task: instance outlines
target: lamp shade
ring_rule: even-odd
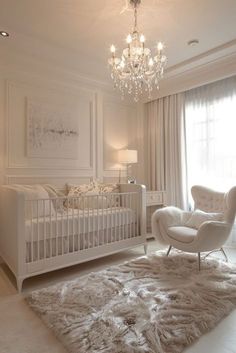
[[[124,164],[130,164],[137,163],[137,150],[131,150],[125,149],[127,150],[119,150],[118,153],[118,159],[119,163]]]

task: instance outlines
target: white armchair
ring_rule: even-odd
[[[167,257],[172,247],[184,251],[192,253],[198,253],[199,271],[200,269],[201,252],[212,251],[218,249],[222,251],[227,261],[227,257],[223,249],[224,244],[230,235],[234,223],[236,210],[236,187],[231,188],[227,193],[218,192],[202,186],[193,186],[191,190],[192,196],[194,200],[196,212],[187,212],[175,207],[166,207],[155,211],[152,217],[152,233],[161,245],[169,245]]]

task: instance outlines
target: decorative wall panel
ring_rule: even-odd
[[[93,169],[93,152],[94,146],[93,131],[95,118],[94,113],[94,94],[89,92],[75,92],[68,94],[63,93],[59,90],[51,90],[12,82],[8,84],[8,102],[7,106],[8,110],[8,139],[7,143],[8,149],[8,168],[42,168],[51,169],[55,168],[66,169]]]
[[[27,135],[26,139],[27,149],[27,157],[46,158],[78,159],[79,122],[79,113],[76,106],[74,107],[68,106],[56,105],[37,100],[33,100],[27,97]]]
[[[103,159],[104,161],[104,171],[117,170],[124,167],[118,163],[118,150],[132,147],[133,145],[136,150],[137,148],[134,142],[134,138],[133,138],[136,133],[135,121],[136,115],[136,111],[135,107],[126,105],[120,101],[110,100],[107,99],[104,103],[103,122],[103,135],[105,136],[104,143]]]

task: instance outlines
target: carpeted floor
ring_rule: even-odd
[[[44,289],[32,292],[26,299],[28,303],[54,332],[70,353],[82,353],[137,353],[145,352],[152,353],[175,353],[180,352],[203,334],[212,328],[236,306],[236,267],[230,266],[216,260],[208,260],[202,263],[202,269],[200,273],[197,269],[196,256],[181,253],[166,257],[161,253],[135,259],[120,266],[114,266],[105,270],[87,275],[70,282],[66,282]]]

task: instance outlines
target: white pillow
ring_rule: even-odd
[[[53,204],[51,200],[47,200],[49,199],[49,195],[42,185],[37,184],[33,185],[22,185],[14,184],[16,185],[11,185],[11,188],[15,189],[17,191],[23,192],[26,201],[25,204],[25,219],[28,220],[39,217],[48,216],[51,214],[53,217],[55,214],[55,212]],[[27,202],[27,200],[32,200],[31,202]],[[40,199],[48,199],[44,201]],[[39,200],[38,202],[35,200]]]
[[[46,190],[50,198],[52,198],[52,202],[54,207],[54,210],[60,213],[62,213],[64,212],[64,208],[65,194],[57,188],[50,184],[43,184],[44,189]]]
[[[203,223],[207,221],[221,221],[223,220],[223,216],[222,213],[207,213],[197,209],[197,210],[194,211],[189,219],[185,224],[185,226],[192,228],[199,229],[202,224]]]

